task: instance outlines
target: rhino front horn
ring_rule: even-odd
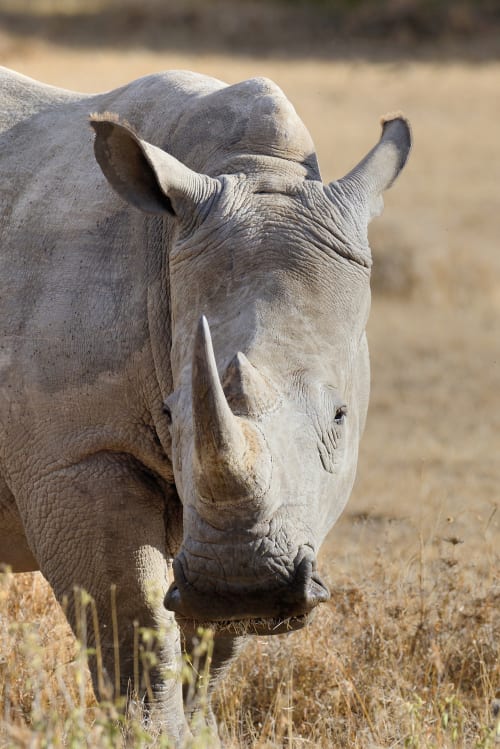
[[[207,319],[202,315],[198,324],[195,340],[192,367],[192,401],[196,482],[199,500],[218,506],[244,499],[257,501],[265,495],[269,486],[271,474],[271,458],[260,431],[250,420],[234,415],[229,406],[219,378]]]

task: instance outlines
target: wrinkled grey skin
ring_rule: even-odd
[[[408,126],[400,117],[385,122],[381,141],[347,177],[323,186],[310,136],[279,88],[260,78],[229,87],[216,80],[185,72],[152,75],[103,95],[85,96],[51,88],[4,70],[0,74],[1,186],[0,359],[0,560],[18,571],[41,569],[61,601],[77,584],[91,593],[98,603],[105,669],[111,680],[114,670],[109,586],[116,585],[122,690],[132,677],[133,625],[170,627],[159,654],[161,667],[153,676],[153,715],[178,745],[187,734],[180,684],[161,672],[177,666],[180,648],[175,618],[188,635],[198,623],[210,624],[217,633],[214,664],[221,668],[235,649],[238,633],[283,631],[304,625],[311,610],[329,596],[315,568],[318,547],[346,504],[353,482],[369,394],[369,365],[365,329],[370,303],[367,222],[381,210],[381,195],[404,165],[410,146]],[[89,112],[102,113],[92,121],[96,139],[87,122]],[[72,605],[67,616],[75,628]]]

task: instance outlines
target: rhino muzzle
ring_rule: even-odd
[[[235,415],[230,407],[218,374],[208,322],[204,316],[199,321],[195,339],[192,368],[192,400],[194,443],[194,465],[196,490],[199,501],[211,505],[234,504],[247,499],[257,500],[265,495],[270,485],[272,462],[262,433],[251,419]],[[230,366],[233,372],[244,375],[246,381],[259,378],[257,371],[252,375],[247,374],[253,368],[240,352]],[[259,379],[254,389],[258,391],[263,403],[267,404],[270,396]]]
[[[221,580],[221,585],[210,591],[199,591],[188,579],[181,554],[174,562],[174,570],[175,582],[170,586],[165,599],[165,607],[176,614],[178,620],[185,626],[206,626],[218,630],[233,630],[240,633],[269,634],[276,634],[302,627],[309,621],[311,612],[321,603],[330,599],[330,592],[314,570],[314,561],[304,557],[296,567],[290,581],[282,581],[273,587],[264,584],[260,585],[258,580],[243,582],[239,585],[225,585]]]

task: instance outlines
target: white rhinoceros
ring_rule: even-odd
[[[369,393],[369,364],[365,330],[370,305],[368,221],[381,210],[382,194],[403,167],[411,145],[408,125],[399,115],[384,120],[380,141],[345,178],[323,185],[310,135],[279,88],[264,78],[231,85],[189,72],[153,74],[106,94],[89,96],[52,88],[5,70],[0,73],[1,190],[0,357],[0,561],[19,571],[41,569],[60,601],[79,585],[95,597],[100,617],[104,668],[112,681],[116,666],[110,588],[115,585],[121,683],[124,692],[133,676],[134,620],[146,627],[169,625],[151,681],[150,709],[178,745],[187,731],[180,683],[165,672],[176,667],[180,650],[178,625],[188,633],[199,624],[215,629],[214,672],[229,661],[240,634],[282,632],[304,626],[312,609],[329,595],[315,568],[319,546],[345,505],[353,483]],[[75,629],[75,614],[70,602],[68,618]]]

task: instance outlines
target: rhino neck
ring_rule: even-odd
[[[296,165],[303,177],[310,179],[320,179],[313,141],[307,129],[291,104],[277,85],[265,78],[256,78],[216,90],[200,98],[193,99],[182,114],[166,147],[191,168],[203,173],[214,175],[242,171],[249,173],[260,170],[267,159],[275,159],[282,169],[285,162]]]

